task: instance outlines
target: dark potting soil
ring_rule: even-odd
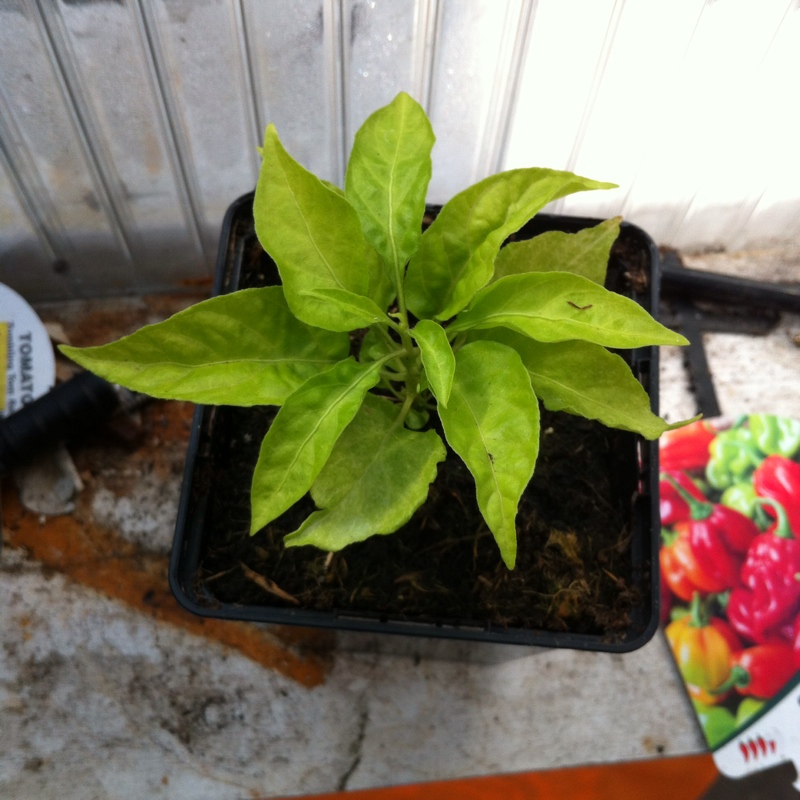
[[[623,479],[631,467],[615,458],[626,435],[565,414],[543,412],[541,449],[533,479],[523,497],[517,521],[519,547],[516,569],[508,571],[476,505],[474,481],[459,458],[450,452],[432,485],[428,501],[403,528],[394,534],[374,537],[331,555],[311,547],[283,548],[282,537],[298,527],[315,506],[307,497],[255,536],[249,537],[249,484],[261,440],[272,417],[271,409],[217,409],[218,448],[213,457],[214,482],[201,490],[210,492],[209,533],[197,578],[219,602],[252,605],[282,605],[359,614],[377,614],[380,618],[427,620],[465,625],[515,627],[600,635],[613,639],[630,628],[630,609],[640,598],[630,584],[630,543],[626,509],[609,505],[615,479]]]
[[[213,448],[201,462],[197,491],[209,495],[205,537],[196,578],[197,595],[213,603],[292,607],[392,619],[572,632],[600,636],[609,641],[622,638],[631,627],[631,609],[644,601],[632,577],[630,505],[637,481],[636,464],[631,463],[632,435],[582,418],[542,409],[541,448],[533,478],[522,499],[517,520],[518,552],[516,569],[508,571],[477,507],[474,481],[461,460],[450,451],[431,487],[428,501],[398,533],[373,537],[333,555],[310,547],[284,548],[282,540],[315,509],[308,496],[252,538],[248,534],[250,513],[249,486],[260,443],[277,409],[215,408]],[[242,259],[241,288],[275,281],[253,236]],[[616,505],[608,499],[621,496]]]

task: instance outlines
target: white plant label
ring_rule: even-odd
[[[740,778],[787,761],[792,761],[800,776],[800,676],[798,676],[777,701],[770,705],[749,725],[738,732],[736,736],[716,750],[713,755],[716,765],[723,774],[732,778]],[[793,785],[800,792],[800,778]]]
[[[55,375],[55,364],[53,348],[43,324],[28,303],[18,293],[0,283],[0,418],[10,415],[52,388]]]

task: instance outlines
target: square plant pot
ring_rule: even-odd
[[[473,480],[456,455],[449,453],[432,485],[428,500],[396,534],[375,537],[330,555],[311,547],[283,548],[282,540],[315,508],[308,496],[252,538],[249,534],[251,478],[262,440],[276,408],[199,407],[194,417],[170,567],[170,583],[178,601],[195,614],[227,619],[527,645],[618,652],[632,651],[647,642],[658,626],[658,444],[566,413],[542,411],[542,438],[535,474],[522,499],[517,520],[519,551],[516,569],[508,571],[478,511]],[[252,216],[252,193],[232,203],[223,223],[214,294],[280,282],[276,266],[257,241]],[[658,250],[646,232],[624,222],[609,263],[606,287],[634,299],[652,314],[658,307]],[[650,395],[653,412],[658,412],[658,349],[649,347],[620,352]],[[538,214],[511,238],[520,239],[555,230],[574,233],[601,220]],[[427,220],[439,210],[430,207]]]

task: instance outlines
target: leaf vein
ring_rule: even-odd
[[[290,476],[290,474],[301,454],[310,440],[314,437],[323,423],[330,417],[334,410],[341,406],[346,400],[359,386],[362,381],[370,372],[374,371],[374,366],[370,371],[358,373],[355,380],[351,381],[339,395],[335,402],[331,403],[320,416],[316,421],[316,423],[302,442],[299,447],[296,448],[294,456],[287,468],[283,472],[283,478],[274,491],[278,492],[281,490]]]
[[[292,186],[288,178],[288,174],[282,162],[280,165],[284,176],[286,188],[293,201],[302,221],[305,226],[309,241],[311,242],[321,261],[328,271],[330,276],[340,288],[346,289],[339,279],[330,263],[324,254],[320,249],[308,223],[306,216],[298,200],[297,195]]]
[[[489,457],[490,452],[484,436],[477,418],[472,407],[462,392],[454,387],[454,392],[459,396],[465,407],[469,412],[479,436],[483,450],[486,455],[486,461],[489,467],[496,492],[501,501],[500,508],[504,526],[507,524],[507,516],[505,511],[505,507],[496,472],[493,459]]]

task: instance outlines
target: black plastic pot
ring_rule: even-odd
[[[216,594],[214,577],[201,567],[206,553],[215,546],[207,523],[212,514],[215,456],[221,436],[215,407],[198,407],[194,417],[170,567],[170,586],[182,605],[196,614],[218,618],[341,629],[624,653],[644,645],[657,629],[659,602],[658,573],[658,446],[632,434],[621,433],[625,454],[615,456],[622,467],[614,480],[621,499],[608,498],[620,504],[627,516],[629,578],[636,600],[630,610],[627,629],[608,632],[573,633],[569,631],[513,628],[448,618],[420,621],[392,615],[369,615],[344,608],[327,612],[309,610],[279,602],[275,605],[224,600]],[[610,261],[608,288],[636,299],[651,314],[658,308],[658,251],[650,237],[634,225],[624,224]],[[214,292],[218,294],[236,290],[256,242],[252,216],[252,193],[232,203],[223,223]],[[658,384],[658,349],[654,347],[621,352],[651,397],[653,411],[657,412]],[[539,214],[514,236],[526,239],[548,230],[572,232],[597,224],[600,220]],[[264,271],[273,275],[272,282],[278,273],[264,252],[258,257],[267,264]],[[232,425],[228,420],[224,427],[229,433]],[[225,409],[235,419],[236,410]],[[249,484],[249,474],[242,479]]]

